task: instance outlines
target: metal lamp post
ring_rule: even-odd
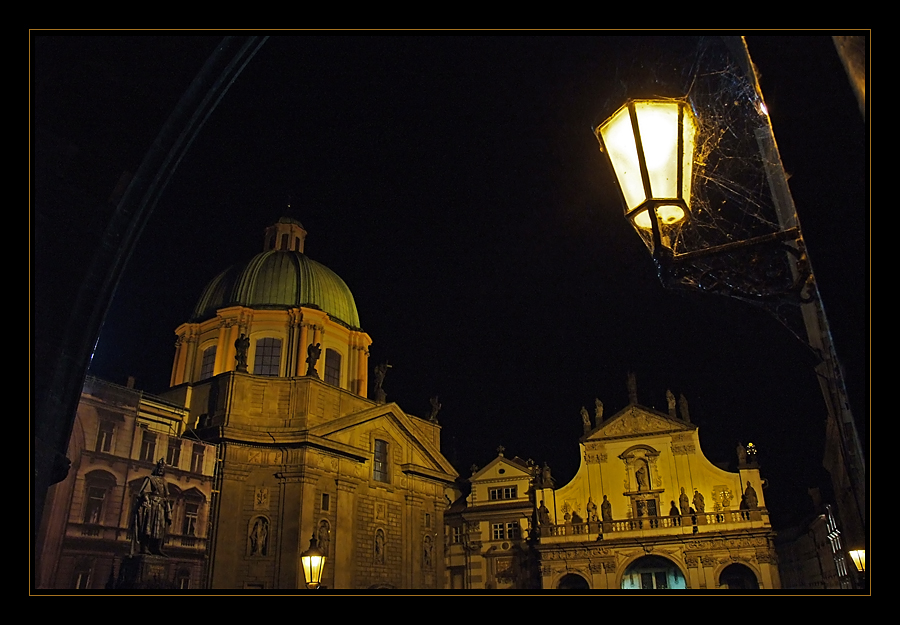
[[[740,40],[738,60],[752,84],[755,96],[752,104],[762,122],[753,130],[777,216],[771,231],[709,244],[682,235],[697,217],[691,198],[697,177],[696,150],[702,137],[698,118],[687,99],[630,100],[593,130],[614,172],[626,217],[650,249],[660,278],[666,288],[689,288],[726,295],[762,306],[774,313],[786,304],[800,308],[808,343],[820,358],[816,370],[829,415],[825,464],[832,476],[847,544],[863,544],[866,525],[866,472],[862,450],[849,404],[844,382],[775,141],[746,45]]]
[[[313,534],[308,549],[302,553],[300,557],[306,583],[308,588],[313,590],[319,588],[323,574],[326,556],[322,549],[318,546],[315,534]]]

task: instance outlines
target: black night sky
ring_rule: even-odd
[[[772,317],[737,300],[663,290],[647,250],[623,217],[612,177],[591,131],[630,64],[642,54],[688,43],[691,38],[597,33],[526,35],[273,33],[228,91],[178,168],[143,234],[112,302],[89,372],[122,385],[133,374],[138,388],[155,393],[167,388],[174,352],[174,329],[188,318],[204,285],[223,268],[261,252],[263,230],[291,206],[308,231],[306,253],[343,277],[355,296],[362,326],[372,337],[371,364],[390,361],[385,392],[408,413],[425,416],[431,395],[440,396],[443,451],[464,478],[471,464],[485,465],[503,444],[507,454],[549,462],[558,483],[565,484],[578,468],[579,409],[601,398],[608,417],[627,405],[626,372],[636,372],[640,403],[666,410],[665,389],[686,395],[708,459],[734,466],[736,441],[756,443],[773,523],[781,527],[810,510],[806,489],[825,480],[821,464],[826,416],[809,351]],[[830,38],[824,34],[747,36],[750,53],[755,62],[848,384],[852,404],[864,437],[869,417],[869,133]],[[32,37],[33,129],[52,134],[133,172],[176,101],[221,37],[217,35],[147,35],[44,34]]]

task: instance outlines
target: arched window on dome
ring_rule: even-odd
[[[328,348],[325,353],[325,358],[324,381],[329,384],[336,386],[340,386],[341,378],[341,354],[335,350]]]
[[[280,372],[280,364],[282,340],[275,338],[260,338],[256,343],[253,374],[256,375],[278,377]]]

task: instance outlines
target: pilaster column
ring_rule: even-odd
[[[355,525],[356,509],[356,497],[357,483],[348,479],[339,477],[334,479],[337,489],[337,504],[335,514],[335,530],[332,536],[332,542],[334,557],[334,585],[336,589],[352,589],[354,580],[356,563]]]

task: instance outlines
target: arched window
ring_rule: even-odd
[[[213,376],[216,356],[216,346],[214,345],[205,349],[202,354],[200,376],[200,380],[204,380]]]
[[[262,338],[257,341],[254,362],[254,375],[269,376],[277,377],[280,372],[280,361],[282,340],[275,338]]]
[[[326,349],[325,358],[324,381],[329,384],[336,386],[340,386],[341,376],[341,354],[335,350],[331,349]]]

